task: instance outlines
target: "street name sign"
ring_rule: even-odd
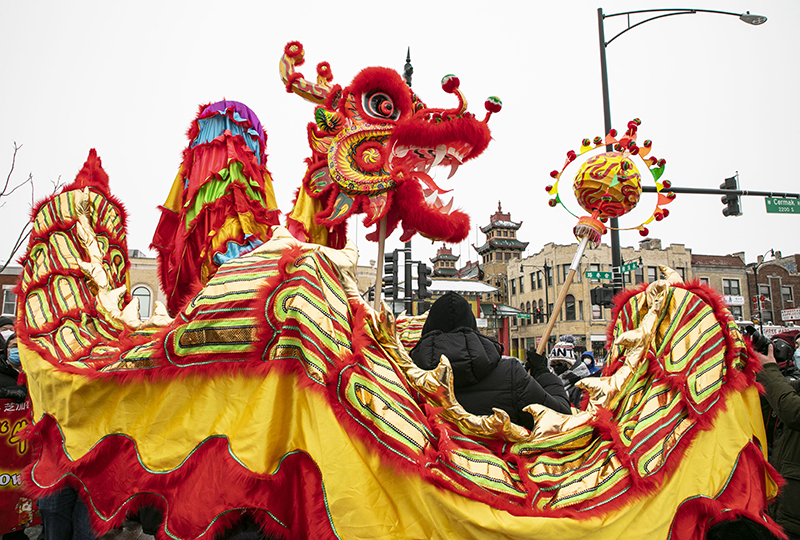
[[[585,272],[585,277],[589,279],[612,279],[612,273],[610,272],[590,271]]]
[[[800,199],[775,197],[765,197],[766,211],[768,213],[785,213],[800,214]]]
[[[530,320],[531,318],[531,314],[529,313],[517,313],[517,319],[521,319]]]
[[[629,263],[621,267],[620,272],[622,273],[626,273],[634,270],[638,268],[640,266],[639,265],[638,261],[633,261],[635,262]]]

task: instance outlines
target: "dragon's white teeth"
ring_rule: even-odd
[[[400,145],[401,146],[395,146],[393,149],[393,154],[396,156],[401,158],[407,155],[409,151],[409,147]]]
[[[427,198],[435,192],[433,190],[426,188],[424,188],[422,189],[423,195],[426,199]]]
[[[449,214],[452,208],[453,202],[453,198],[451,197],[447,204],[442,207],[441,211],[446,214]]]
[[[454,161],[451,165],[451,169],[449,174],[447,178],[449,179],[453,177],[456,173],[459,167],[460,167],[460,163]]]
[[[436,200],[438,200],[438,196],[436,195],[435,191],[431,190],[426,196],[425,194],[425,202],[430,206],[436,207]]]
[[[442,144],[436,146],[435,158],[432,165],[434,167],[439,165],[445,157],[447,153],[447,147]]]

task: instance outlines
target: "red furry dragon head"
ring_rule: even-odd
[[[364,224],[369,227],[385,218],[387,236],[401,223],[403,231],[401,241],[406,241],[418,232],[429,239],[456,243],[467,237],[470,229],[468,214],[452,208],[452,200],[445,205],[438,196],[449,191],[439,187],[429,174],[433,167],[449,167],[453,176],[460,165],[482,153],[492,138],[487,123],[491,114],[501,109],[501,101],[493,96],[486,101],[486,115],[482,121],[467,111],[467,103],[459,88],[459,79],[451,74],[442,80],[442,89],[458,97],[458,106],[450,109],[429,108],[415,95],[397,72],[387,68],[373,67],[362,70],[346,88],[330,84],[333,77],[329,66],[325,61],[317,66],[317,83],[308,82],[295,68],[303,63],[304,50],[300,42],[287,43],[280,65],[281,76],[288,92],[293,92],[316,104],[315,122],[308,124],[308,137],[312,155],[307,160],[308,168],[287,223],[288,228],[300,239],[341,249],[345,243],[346,219],[354,213],[365,213]],[[367,236],[371,240],[378,240],[377,231]]]

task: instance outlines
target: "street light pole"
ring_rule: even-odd
[[[611,121],[606,52],[606,47],[618,37],[630,30],[647,22],[669,16],[702,13],[720,14],[736,16],[745,23],[752,25],[760,25],[767,21],[767,17],[745,13],[738,13],[723,11],[684,8],[680,9],[654,9],[623,12],[605,15],[602,8],[598,8],[598,28],[603,102],[605,134],[609,133],[612,128]],[[622,283],[620,270],[621,264],[621,254],[618,218],[610,218],[610,234],[612,257],[612,284],[616,295],[622,288]],[[605,40],[604,20],[609,17],[626,16],[628,20],[627,28],[619,32],[609,40]],[[636,14],[651,14],[655,15],[632,25],[630,23],[630,16]],[[612,151],[611,145],[606,145],[606,151]]]
[[[765,262],[764,260],[767,255],[771,255],[775,258],[780,258],[780,252],[775,252],[775,249],[769,249],[761,258],[761,260],[753,264],[754,278],[756,291],[756,295],[759,317],[760,332],[763,336],[763,322],[762,303],[758,280],[758,270]]]

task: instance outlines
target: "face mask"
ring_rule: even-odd
[[[9,363],[17,366],[21,365],[18,348],[8,349],[7,358]]]
[[[5,330],[1,332],[0,331],[0,336],[2,336],[3,340],[6,341],[10,338],[9,337],[15,333],[14,330]]]

